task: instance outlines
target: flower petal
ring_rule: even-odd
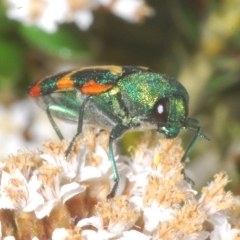
[[[51,200],[46,202],[42,205],[41,205],[34,210],[35,213],[38,219],[41,219],[46,216],[49,216],[52,209],[53,209],[57,202],[57,200]]]
[[[86,187],[82,186],[79,184],[75,182],[71,182],[73,183],[66,184],[63,186],[62,186],[60,191],[59,198],[63,197],[63,203],[64,203],[69,199],[77,194],[82,192],[85,191]]]
[[[78,227],[81,227],[90,225],[96,227],[98,229],[102,229],[103,227],[102,219],[101,219],[98,217],[94,217],[96,216],[88,218],[87,218],[80,220],[77,224]]]

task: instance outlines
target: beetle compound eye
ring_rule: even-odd
[[[155,104],[152,110],[152,115],[153,119],[157,121],[158,122],[162,122],[166,123],[168,118],[169,110],[169,102],[168,98],[162,98],[158,100]]]

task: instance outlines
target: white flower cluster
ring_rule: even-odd
[[[153,10],[145,4],[144,0],[81,0],[77,1],[73,0],[7,0],[9,7],[7,11],[7,15],[9,18],[17,20],[22,22],[25,24],[30,25],[34,24],[45,31],[51,33],[56,31],[59,24],[66,22],[74,22],[83,30],[87,30],[93,21],[93,16],[92,11],[100,9],[111,12],[116,15],[130,22],[135,23],[141,22],[144,18],[153,14]]]
[[[0,202],[0,213],[11,209],[15,213],[7,218],[0,214],[1,226],[1,236],[5,239],[14,239],[14,232],[20,237],[27,236],[31,239],[119,239],[129,240],[136,238],[144,240],[151,239],[181,239],[193,240],[240,239],[239,221],[240,214],[233,211],[231,207],[240,207],[237,199],[232,197],[231,193],[223,190],[229,180],[224,172],[217,174],[209,185],[203,188],[199,200],[195,196],[197,192],[193,190],[191,185],[185,181],[182,172],[183,167],[180,161],[183,152],[178,139],[171,140],[167,139],[158,140],[150,135],[145,135],[136,147],[132,151],[132,159],[126,158],[122,162],[120,157],[116,157],[118,169],[122,180],[116,197],[112,199],[105,199],[111,188],[112,174],[111,164],[108,159],[108,132],[90,128],[84,128],[84,137],[78,140],[72,152],[66,162],[65,151],[69,144],[66,140],[55,143],[46,141],[43,151],[39,153],[27,153],[19,152],[17,156],[10,156],[0,165],[1,179]],[[16,222],[15,229],[12,233],[11,221]]]

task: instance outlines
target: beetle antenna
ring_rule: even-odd
[[[206,136],[196,131],[191,128],[189,128],[185,127],[185,130],[188,131],[195,133],[197,136],[202,138],[208,141],[210,141],[210,139]]]

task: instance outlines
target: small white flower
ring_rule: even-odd
[[[97,234],[97,239],[111,239],[115,237],[120,236],[130,229],[134,224],[136,222],[123,222],[113,223],[110,221],[108,226],[104,226],[103,223],[102,219],[99,215],[99,217],[93,216],[95,217],[86,218],[79,221],[77,225],[79,227],[90,226],[88,225],[95,227],[96,229],[96,231],[92,230],[83,230],[82,235],[86,237],[87,239],[91,239],[90,236],[95,236],[96,232]]]
[[[135,23],[141,21],[144,17],[152,15],[153,10],[147,6],[145,4],[144,0],[116,0],[118,1],[110,0],[94,0],[84,1],[77,4],[72,3],[72,7],[70,1],[64,0],[42,0],[37,1],[29,0],[7,0],[10,6],[7,12],[7,16],[12,19],[20,21],[27,25],[35,25],[47,32],[52,33],[56,31],[59,24],[66,22],[75,22],[83,31],[89,28],[93,21],[93,16],[92,11],[99,9],[102,5],[104,7],[118,16],[128,21]]]
[[[1,185],[2,187],[0,193],[1,198],[0,199],[0,208],[3,209],[16,209],[21,210],[25,212],[29,212],[35,210],[38,206],[44,202],[44,200],[42,196],[37,192],[39,189],[41,185],[41,181],[38,180],[36,176],[32,177],[28,183],[25,178],[19,170],[15,170],[15,174],[11,175],[4,171],[2,172]]]
[[[68,6],[66,0],[56,0],[58,1],[52,0],[48,0],[46,8],[44,10],[42,15],[37,19],[36,24],[39,28],[43,29],[47,32],[52,33],[56,31],[58,27],[58,24],[65,22],[67,18]]]
[[[231,225],[226,221],[225,220],[224,224],[218,225],[214,225],[214,229],[210,234],[210,239],[225,240],[230,240],[234,239],[237,235],[238,234],[240,234],[240,230],[239,229],[235,229],[231,228]]]
[[[135,239],[140,240],[148,240],[152,238],[150,237],[148,237],[144,234],[135,230],[129,230],[131,231],[127,231],[123,232],[123,237],[120,238],[120,240],[131,240]]]
[[[101,158],[99,165],[95,167],[91,166],[85,166],[85,162],[83,159],[80,170],[79,177],[76,178],[76,181],[87,181],[91,182],[96,186],[97,184],[101,184],[103,182],[109,182],[111,178],[112,180],[113,178],[113,173],[111,161],[109,159],[108,153],[104,150],[102,146],[98,145],[97,144],[94,153],[97,156]],[[130,170],[130,169],[127,165],[122,162],[118,161],[118,157],[115,157],[117,167],[121,180],[119,186],[118,193],[117,195],[121,193],[121,189],[123,190],[125,186],[125,182],[124,179],[127,174],[129,174]]]
[[[154,14],[153,13],[153,10],[145,6],[145,2],[142,0],[130,0],[132,1],[126,0],[118,0],[114,2],[112,8],[112,12],[119,17],[120,17],[127,21],[134,23],[136,23],[142,20],[145,16]],[[142,11],[142,15],[141,12],[140,8],[145,8],[145,11]]]
[[[145,193],[145,189],[148,184],[148,181],[147,176],[151,173],[147,171],[140,173],[134,175],[132,172],[127,176],[129,177],[128,180],[133,183],[134,183],[133,187],[131,191],[132,191],[133,195],[143,197]]]
[[[98,178],[106,176],[107,177],[109,177],[110,172],[111,168],[111,164],[109,160],[108,159],[108,155],[104,149],[99,145],[97,145],[95,149],[94,153],[102,159],[98,167],[87,166],[86,163],[85,159],[82,158],[81,165],[81,167],[79,175],[77,178],[77,181],[84,181]]]
[[[218,212],[219,209],[217,207],[214,202],[201,203],[201,199],[199,200],[200,204],[199,205],[202,210],[203,211],[209,215],[210,216]]]
[[[36,216],[40,219],[44,217],[49,215],[51,211],[57,204],[60,201],[64,203],[69,199],[74,196],[84,191],[85,191],[86,188],[75,182],[70,183],[62,186],[60,184],[59,175],[55,176],[53,182],[53,186],[49,186],[46,184],[41,188],[41,192],[45,199],[45,202],[36,208],[35,211]]]
[[[53,154],[47,153],[49,154],[41,154],[40,157],[45,160],[48,164],[54,167],[61,166],[63,170],[62,175],[62,177],[65,177],[69,179],[74,179],[77,175],[79,170],[79,166],[81,162],[78,160],[77,156],[75,156],[69,161],[66,160],[64,155]]]
[[[52,0],[40,1],[37,3],[35,3],[31,0],[9,0],[11,7],[7,12],[8,17],[22,22],[28,25],[34,24],[43,29],[47,32],[53,32],[57,30],[57,25],[66,21],[68,9],[68,6],[66,0],[57,0],[59,1]]]
[[[95,239],[109,239],[110,239],[117,235],[116,234],[104,229],[103,223],[101,218],[99,217],[89,217],[91,218],[86,218],[79,221],[77,225],[79,227],[89,226],[89,225],[94,227],[97,229],[96,231],[92,230],[84,230],[82,231],[82,235],[87,239],[94,239],[94,238],[91,237],[96,237]]]
[[[52,240],[64,240],[68,238],[69,236],[68,231],[64,228],[58,228],[56,229],[55,229],[52,235]]]
[[[29,5],[30,0],[8,0],[9,4],[13,8],[8,9],[7,12],[7,16],[10,18],[15,19],[21,21],[27,21],[28,17],[29,10],[27,6]]]
[[[72,17],[74,21],[79,28],[83,30],[87,30],[89,28],[93,21],[93,16],[92,12],[87,9],[83,9],[85,10],[80,10],[76,12],[74,12]]]
[[[15,240],[15,237],[11,236],[6,236],[8,237],[4,237],[3,240]]]
[[[143,211],[143,216],[145,224],[144,227],[146,231],[151,232],[154,230],[155,230],[159,223],[172,219],[172,213],[174,212],[174,208],[167,208],[163,206],[159,206],[155,201],[151,206],[152,207],[145,207]]]

